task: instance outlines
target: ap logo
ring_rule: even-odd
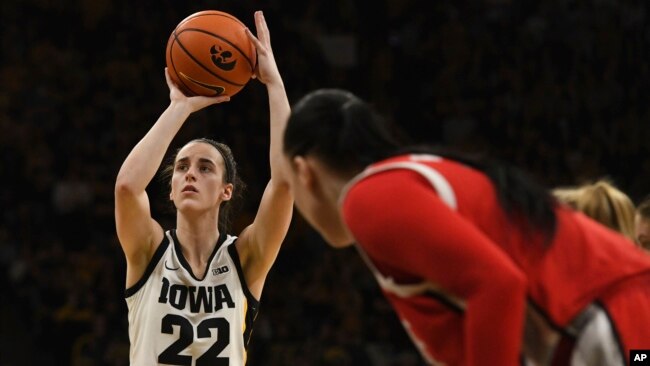
[[[650,365],[650,350],[630,350],[630,359],[631,365]]]

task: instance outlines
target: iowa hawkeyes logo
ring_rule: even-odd
[[[210,49],[211,59],[214,65],[221,69],[225,71],[230,71],[235,67],[237,60],[230,60],[233,56],[232,52],[222,50],[221,47],[217,48],[214,44]]]

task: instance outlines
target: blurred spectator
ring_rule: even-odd
[[[634,224],[635,207],[628,195],[619,189],[610,181],[606,179],[601,179],[594,182],[585,184],[575,187],[562,187],[553,189],[553,193],[556,198],[610,228],[624,235],[634,242],[635,241]]]
[[[635,218],[635,240],[641,247],[650,252],[650,196],[648,196],[640,202],[637,208]]]

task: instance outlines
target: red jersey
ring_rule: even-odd
[[[492,181],[481,172],[459,163],[432,155],[405,155],[388,159],[372,165],[348,184],[341,197],[343,219],[354,238],[358,248],[377,279],[382,290],[425,359],[431,364],[464,365],[517,365],[521,359],[523,332],[527,302],[540,312],[555,328],[564,329],[586,307],[627,279],[650,271],[650,258],[624,237],[580,213],[559,205],[555,208],[557,227],[552,243],[544,243],[542,237],[513,224],[499,202]]]

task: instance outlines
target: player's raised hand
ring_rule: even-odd
[[[170,91],[170,100],[173,102],[177,102],[184,103],[188,106],[190,113],[197,111],[211,105],[229,101],[231,97],[227,96],[205,97],[207,96],[196,96],[188,97],[181,91],[171,79],[168,69],[165,67],[165,78]]]
[[[254,15],[256,27],[257,36],[253,35],[249,29],[246,29],[246,33],[251,41],[255,46],[257,50],[258,63],[255,72],[254,76],[264,84],[268,84],[282,81],[273,53],[271,45],[271,39],[269,30],[262,11],[256,11]]]

